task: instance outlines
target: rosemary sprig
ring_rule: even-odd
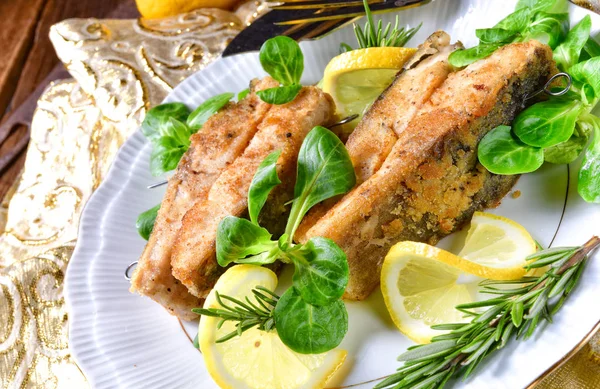
[[[273,315],[273,311],[279,299],[278,295],[264,287],[256,286],[252,291],[255,302],[246,297],[245,302],[227,295],[222,295],[216,292],[215,296],[220,308],[196,308],[191,310],[196,314],[220,318],[221,319],[216,328],[220,329],[226,321],[231,321],[236,322],[236,330],[229,333],[216,340],[216,343],[222,343],[236,336],[241,336],[243,332],[251,328],[256,327],[260,330],[265,331],[269,331],[275,328],[275,321]],[[229,302],[233,305],[228,305],[224,300]]]
[[[363,0],[367,21],[362,29],[358,24],[353,24],[355,34],[359,48],[380,47],[402,47],[416,34],[423,23],[414,28],[406,29],[403,27],[399,29],[399,17],[396,16],[393,28],[392,23],[388,23],[384,29],[381,19],[376,25],[367,0]],[[343,52],[352,50],[352,47],[345,43],[341,43],[340,50]]]
[[[449,331],[448,333],[434,337],[429,344],[410,347],[408,351],[397,358],[405,364],[393,374],[375,386],[375,389],[391,387],[395,389],[415,388],[442,389],[452,376],[462,373],[464,378],[468,377],[479,363],[495,350],[503,348],[512,337],[528,339],[542,321],[552,322],[552,317],[560,308],[577,283],[583,271],[585,262],[589,253],[600,245],[600,238],[594,236],[582,246],[574,247],[553,248],[540,251],[528,257],[527,270],[548,266],[548,270],[540,277],[528,277],[515,281],[498,281],[486,280],[481,283],[483,293],[495,295],[492,299],[461,305],[455,307],[471,318],[471,322],[435,325],[433,329]]]

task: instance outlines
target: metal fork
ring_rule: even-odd
[[[252,50],[257,50],[266,39],[279,35],[286,35],[298,41],[303,40],[312,40],[320,38],[340,28],[361,18],[365,14],[362,0],[284,0],[270,5],[271,11],[256,20],[236,37],[224,51],[223,56],[226,56]],[[380,14],[418,6],[429,2],[431,0],[367,0],[373,14]]]

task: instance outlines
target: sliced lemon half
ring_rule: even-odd
[[[417,51],[413,48],[395,47],[374,47],[345,52],[333,58],[326,67],[322,84],[323,90],[331,95],[335,101],[338,113],[341,118],[356,114],[362,116],[375,100],[392,82],[395,76],[409,58]],[[344,125],[344,131],[351,131],[359,122],[360,118]]]
[[[428,343],[433,336],[444,334],[443,331],[433,330],[429,327],[438,324],[463,322],[467,320],[461,312],[455,309],[456,305],[472,302],[477,298],[478,284],[482,279],[511,280],[520,278],[525,275],[525,258],[536,250],[535,242],[523,227],[508,219],[494,215],[478,212],[474,217],[462,253],[469,258],[465,258],[430,245],[414,242],[401,242],[392,247],[385,259],[381,274],[381,287],[385,303],[396,326],[408,337],[417,343]]]
[[[524,276],[526,272],[524,268],[526,264],[525,258],[536,251],[537,246],[535,241],[523,226],[508,218],[484,212],[475,212],[463,248],[458,255],[465,259],[496,269],[488,278],[497,279],[515,279]]]
[[[275,331],[265,332],[254,328],[246,331],[241,335],[222,343],[214,341],[236,329],[233,322],[226,322],[218,329],[219,318],[202,316],[199,325],[199,344],[207,369],[214,380],[221,388],[244,389],[287,389],[322,388],[343,363],[347,354],[345,350],[335,349],[325,353],[308,355],[295,353],[282,343]],[[257,286],[262,286],[274,291],[278,281],[275,273],[266,268],[252,265],[236,265],[227,270],[220,278],[205,301],[204,308],[219,308],[215,295],[215,290],[224,295],[228,295],[243,301],[247,297],[253,299],[251,290]]]

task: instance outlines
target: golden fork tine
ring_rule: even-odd
[[[314,39],[317,37],[321,37],[335,29],[339,28],[348,23],[352,22],[356,18],[348,18],[341,20],[339,19],[327,21],[320,23],[319,26],[311,30],[300,39]]]
[[[318,39],[344,26],[357,20],[359,18],[348,18],[346,19],[338,19],[329,21],[310,23],[295,24],[281,34],[299,41],[305,39]]]
[[[322,16],[318,16],[318,14],[323,12],[326,10],[322,9],[315,12],[315,16],[305,17],[307,18],[292,19],[274,23],[277,25],[290,25],[314,22],[320,22],[345,18],[355,18],[364,16],[364,12],[359,12],[343,13],[343,12],[331,14],[331,12],[336,12],[329,10],[330,14]],[[372,14],[381,14],[416,7],[427,3],[431,0],[420,0],[408,4],[395,7],[385,8],[371,11]],[[339,12],[344,8],[338,8]],[[383,2],[376,4],[382,4]]]
[[[363,5],[363,0],[354,0],[352,1],[338,1],[331,3],[314,2],[303,4],[299,4],[295,5],[293,4],[288,6],[288,2],[283,3],[285,4],[270,7],[273,9],[280,10],[305,9],[331,9],[344,7],[355,6],[359,6]],[[368,2],[370,5],[375,4],[383,3],[387,0],[369,0]]]
[[[292,25],[305,23],[318,22],[322,22],[332,20],[337,20],[345,18],[351,18],[349,19],[359,18],[364,16],[364,12],[358,12],[354,13],[336,15],[318,16],[307,18],[290,20],[273,23],[279,25]],[[380,14],[392,12],[396,11],[398,9],[388,9],[384,10],[376,11],[371,11],[372,14]]]

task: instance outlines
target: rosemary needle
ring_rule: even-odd
[[[235,330],[227,334],[216,340],[216,343],[222,343],[236,336],[241,336],[244,331],[256,327],[260,330],[265,331],[269,331],[275,328],[275,322],[273,316],[273,311],[279,299],[279,296],[266,288],[257,285],[252,291],[255,302],[253,302],[247,296],[244,301],[226,295],[222,295],[216,292],[216,299],[221,308],[196,308],[191,310],[196,314],[220,318],[221,320],[217,327],[220,328],[227,321],[236,322],[235,326]]]
[[[402,47],[416,34],[423,23],[414,28],[407,29],[403,28],[399,28],[399,17],[396,16],[394,24],[392,28],[392,23],[388,23],[384,28],[381,19],[376,25],[375,23],[367,0],[363,0],[367,21],[363,28],[356,24],[353,25],[355,35],[357,40],[358,48],[362,49],[372,47]],[[343,52],[353,50],[347,43],[341,43],[340,50]]]
[[[387,388],[402,389],[416,388],[441,389],[453,375],[462,373],[464,378],[468,377],[481,361],[495,350],[503,348],[512,337],[526,339],[532,335],[539,324],[544,321],[552,322],[552,317],[560,308],[577,283],[582,273],[588,254],[600,245],[600,238],[594,236],[583,245],[578,247],[553,248],[539,251],[528,257],[527,270],[545,266],[550,266],[548,270],[539,277],[526,277],[519,281],[498,281],[486,280],[481,283],[481,292],[495,295],[488,300],[460,305],[455,307],[472,318],[470,322],[435,325],[431,328],[450,332],[432,338],[430,344],[413,346],[397,358],[405,363],[398,371],[376,385],[375,389]],[[486,308],[482,312],[479,308]]]

